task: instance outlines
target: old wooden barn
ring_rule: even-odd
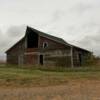
[[[65,66],[69,67],[80,66],[86,64],[91,58],[92,53],[90,51],[83,49],[79,47],[77,47],[66,42],[62,39],[54,36],[49,35],[43,32],[41,32],[37,30],[30,27],[27,27],[26,32],[24,37],[9,49],[6,51],[7,57],[7,62],[8,64],[27,65],[38,65],[61,66]]]

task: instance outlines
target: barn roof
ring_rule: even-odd
[[[47,34],[36,29],[32,28],[28,26],[27,25],[26,33],[28,29],[33,30],[31,31],[35,32],[40,36],[42,36],[57,42],[63,44],[67,46],[70,46],[75,48],[80,49],[87,52],[91,52],[87,50],[74,45],[70,44],[61,38]],[[26,37],[24,36],[23,38],[19,40],[19,41],[6,51],[6,53],[20,42]],[[26,35],[26,34],[25,33],[25,35]]]
[[[74,47],[78,49],[84,50],[85,51],[90,52],[90,51],[77,46],[70,44],[63,39],[58,37],[54,36],[51,35],[40,31],[35,29],[28,26],[27,28],[31,29],[32,30],[38,34],[40,36],[42,36],[50,39],[63,44],[69,46]]]
[[[66,45],[71,45],[69,44],[61,38],[54,36],[51,35],[40,31],[35,29],[28,26],[27,28],[31,29],[34,33],[35,32],[40,36],[42,36],[52,40]]]

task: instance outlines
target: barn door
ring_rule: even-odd
[[[18,65],[23,65],[23,55],[19,55],[18,60]]]
[[[40,55],[40,64],[43,65],[43,55]]]

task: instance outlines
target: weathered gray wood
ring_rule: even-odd
[[[73,47],[71,45],[71,51],[70,49],[71,55],[71,67],[73,68],[74,67],[73,60]]]

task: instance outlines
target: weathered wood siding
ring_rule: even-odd
[[[28,53],[24,55],[25,63],[27,65],[35,65],[39,64],[38,59],[39,59],[39,55],[37,54],[32,53]]]
[[[81,66],[87,64],[91,59],[91,53],[88,52],[80,49],[74,48],[73,51],[73,60],[74,66]],[[80,57],[81,57],[81,58],[80,59]],[[80,62],[80,60],[81,60],[81,61]]]
[[[59,49],[51,51],[46,51],[44,54],[44,65],[51,65],[54,66],[52,65],[57,66],[63,66],[70,67],[71,65],[70,51],[70,49]]]
[[[55,39],[50,39],[44,36],[45,37],[37,35],[39,36],[37,41],[38,43],[38,47],[30,48],[26,48],[28,47],[27,44],[27,38],[26,36],[20,41],[9,50],[7,52],[7,63],[10,64],[20,64],[35,65],[40,64],[40,55],[43,55],[43,65],[56,66],[54,65],[59,66],[64,66],[68,67],[72,66],[72,59],[73,61],[73,65],[76,66],[80,66],[85,64],[86,63],[87,63],[90,58],[91,53],[85,51],[78,48],[73,47],[73,51],[71,53],[71,46],[67,45],[69,46],[63,44],[58,41],[53,40]],[[43,48],[43,43],[46,42],[48,43],[48,46],[45,48]]]
[[[40,36],[39,39],[39,43],[40,55],[41,53],[44,57],[43,56],[44,60],[43,58],[44,62],[44,65],[48,65],[51,66],[49,65],[56,66],[54,65],[59,66],[66,66],[70,67],[71,65],[70,49],[69,45],[68,47],[63,44],[62,44],[58,42],[53,41],[55,40],[49,39],[45,37]],[[48,43],[48,47],[47,48],[43,48],[43,43],[46,42]]]
[[[43,50],[43,44],[44,42],[48,42],[48,48],[46,48],[47,50],[50,49],[58,49],[65,48],[65,45],[55,41],[47,38],[45,37],[40,36],[39,39],[39,49]]]
[[[23,56],[24,58],[25,46],[25,39],[23,39],[20,41],[13,47],[7,52],[7,64],[17,64],[21,61],[18,61],[21,59],[24,63],[24,59]]]

